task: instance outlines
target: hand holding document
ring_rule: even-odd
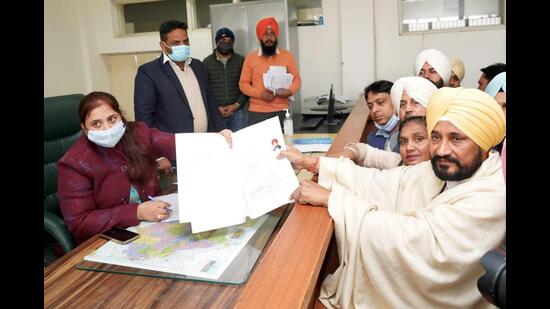
[[[286,147],[277,116],[251,126],[232,134],[233,147],[229,148],[224,138],[218,133],[176,133],[176,148],[178,171],[178,198],[180,222],[189,217],[193,233],[244,223],[247,216],[254,219],[291,201],[290,196],[299,184],[289,161],[277,159],[277,154]]]
[[[286,67],[280,66],[270,66],[270,69],[265,73],[263,73],[263,79],[264,87],[273,91],[281,88],[285,89],[289,89],[292,83],[293,79],[293,75],[287,72]]]

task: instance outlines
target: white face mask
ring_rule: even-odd
[[[100,146],[109,148],[113,148],[121,139],[125,132],[125,126],[122,120],[109,129],[100,131],[93,131],[89,130],[87,134],[87,138],[94,143]]]

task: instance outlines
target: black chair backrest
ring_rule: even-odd
[[[60,211],[56,194],[57,190],[57,172],[56,163],[72,145],[81,134],[80,121],[78,114],[78,106],[84,94],[72,94],[60,96],[44,98],[44,208],[56,214],[60,215]]]

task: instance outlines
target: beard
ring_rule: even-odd
[[[478,170],[482,163],[482,152],[479,148],[473,163],[469,165],[464,165],[454,158],[449,155],[443,157],[436,155],[431,158],[432,167],[436,176],[440,179],[446,181],[458,181],[463,180],[469,178]],[[449,172],[449,167],[444,168],[440,168],[437,163],[440,159],[444,159],[450,162],[454,162],[456,166],[456,170],[453,174]]]
[[[262,41],[260,41],[262,52],[263,55],[268,57],[273,55],[276,53],[277,43],[278,45],[278,40],[275,40],[272,46],[266,46],[264,42]]]
[[[444,81],[441,79],[436,82],[434,82],[430,80],[438,89],[443,87],[444,85]]]

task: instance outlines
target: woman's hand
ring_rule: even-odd
[[[301,170],[301,169],[305,169],[316,163],[316,159],[313,157],[307,157],[302,154],[299,150],[294,147],[287,145],[287,150],[281,150],[277,157],[279,159],[283,158],[287,158],[292,164],[293,168]]]
[[[172,173],[173,169],[173,168],[170,161],[166,158],[165,157],[161,157],[156,160],[157,164],[157,170],[160,170],[158,171],[167,175]]]
[[[140,220],[144,220],[148,221],[157,222],[168,218],[172,211],[169,204],[163,201],[154,201],[150,200],[145,202],[138,205],[137,210],[137,218]]]
[[[292,193],[291,198],[295,199],[298,203],[303,204],[310,204],[316,206],[322,206],[327,207],[329,198],[331,191],[310,180],[302,180],[300,186]]]
[[[231,138],[232,131],[228,129],[225,129],[217,133],[221,135],[226,139],[226,141],[231,149],[232,147],[232,136]]]

